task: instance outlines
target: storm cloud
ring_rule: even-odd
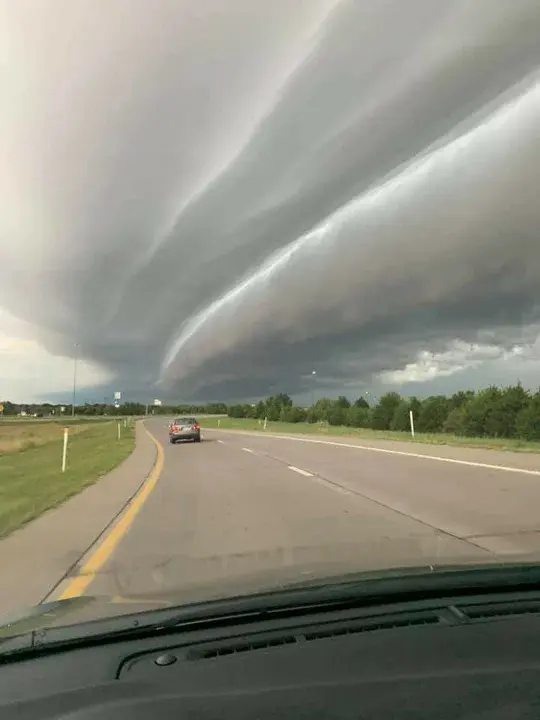
[[[476,382],[511,367],[508,380],[535,375],[540,303],[540,44],[540,7],[537,0],[388,0],[380,2],[334,0],[276,1],[115,0],[71,3],[53,20],[53,1],[0,0],[0,74],[0,223],[1,307],[33,328],[34,337],[52,354],[69,355],[75,341],[86,360],[96,362],[118,377],[122,387],[179,398],[222,399],[252,397],[283,390],[300,395],[309,388],[313,368],[320,388],[330,392],[441,381],[469,372]]]

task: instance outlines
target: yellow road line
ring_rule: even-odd
[[[157,449],[157,457],[153,468],[146,481],[122,516],[101,541],[81,568],[78,575],[74,578],[58,599],[65,599],[80,596],[85,592],[97,573],[110,557],[123,537],[128,531],[159,480],[163,468],[164,460],[163,446],[145,427],[144,429],[155,444]]]

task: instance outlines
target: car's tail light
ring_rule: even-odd
[[[200,426],[199,424],[195,424],[193,427],[194,430],[200,430]]]
[[[171,428],[171,430],[174,432],[178,431],[179,427],[180,426],[174,425]]]

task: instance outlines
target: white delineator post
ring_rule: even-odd
[[[264,423],[263,427],[266,431],[267,427],[267,417],[264,418]]]
[[[62,463],[62,472],[65,472],[66,468],[67,455],[68,437],[69,432],[68,427],[64,428],[63,444]]]
[[[414,423],[413,412],[411,409],[409,412],[410,422],[410,424],[411,434],[414,439],[415,436]]]
[[[118,440],[120,440],[121,434],[121,422],[118,422],[117,425],[117,434]]]
[[[219,418],[217,423],[218,429],[220,426],[220,420]]]

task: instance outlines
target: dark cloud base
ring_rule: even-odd
[[[68,79],[80,102],[69,118],[61,113],[65,90],[47,93],[48,105],[23,145],[33,147],[32,167],[49,167],[48,185],[23,185],[25,206],[46,209],[29,239],[40,241],[34,264],[16,253],[16,239],[1,262],[6,271],[0,301],[12,314],[35,324],[38,339],[53,353],[70,355],[76,341],[84,358],[103,364],[134,397],[215,400],[254,398],[282,390],[297,396],[309,392],[315,368],[319,393],[377,386],[380,373],[402,369],[424,349],[444,353],[455,339],[473,343],[486,331],[499,347],[533,341],[540,307],[540,209],[536,195],[540,180],[540,44],[540,7],[537,0],[437,4],[430,0],[363,2],[334,4],[323,0],[292,8],[288,0],[257,6],[244,0],[234,0],[203,18],[175,3],[126,15],[114,1],[103,34],[105,56],[85,34],[73,60]],[[277,252],[291,254],[272,271],[261,272]],[[43,87],[48,87],[47,60],[54,48],[43,55]],[[459,374],[440,379],[440,387],[461,382]],[[110,386],[93,390],[94,396],[112,393]],[[190,336],[189,327],[198,317],[202,323]],[[298,241],[315,230],[312,242]],[[176,358],[163,363],[176,345]]]

